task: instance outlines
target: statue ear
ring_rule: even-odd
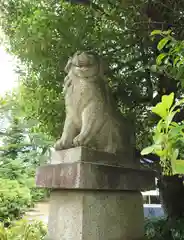
[[[70,57],[64,69],[65,72],[68,73],[69,73],[72,63],[72,58]]]

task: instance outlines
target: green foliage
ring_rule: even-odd
[[[151,33],[151,36],[161,36],[161,39],[158,44],[157,47],[160,52],[160,53],[157,57],[156,61],[157,65],[157,70],[161,72],[163,72],[169,76],[170,76],[181,83],[182,87],[184,87],[184,41],[182,40],[177,40],[174,38],[174,34],[171,30],[167,31],[164,31],[156,30]],[[155,37],[151,38],[154,39],[154,38]]]
[[[43,201],[43,200],[48,198],[50,194],[50,190],[46,189],[40,189],[35,186],[35,183],[34,184],[33,186],[32,186],[30,190],[32,201],[34,203],[41,201]],[[34,177],[34,182],[35,182],[35,178]]]
[[[17,221],[13,223],[10,227],[6,228],[5,228],[2,223],[0,226],[0,239],[3,240],[43,240],[47,232],[46,230],[46,226],[41,222],[37,221],[33,222],[30,223],[24,219],[23,220]]]
[[[150,153],[154,153],[160,157],[160,163],[162,167],[164,175],[180,174],[184,173],[183,147],[184,141],[184,121],[177,123],[173,120],[178,112],[181,110],[184,102],[184,98],[178,101],[174,104],[174,92],[169,95],[165,95],[162,97],[162,101],[152,108],[152,112],[158,115],[161,119],[157,124],[154,130],[153,137],[153,145],[150,146],[142,150],[142,156]],[[157,48],[161,52],[158,56],[156,60],[157,66],[159,71],[163,71],[172,76],[175,80],[179,81],[183,87],[184,73],[184,59],[184,50],[184,45],[183,41],[179,41],[175,40],[173,36],[171,31],[164,31],[156,30],[151,33],[151,36],[160,35],[163,37],[159,42]]]
[[[151,219],[146,220],[145,225],[145,233],[146,239],[151,240],[184,240],[184,219],[182,219],[176,220],[171,223],[170,223],[165,219],[156,219],[158,218],[149,220]]]
[[[13,220],[19,218],[24,213],[28,206],[30,206],[31,202],[31,198],[30,191],[26,186],[23,186],[16,181],[17,180],[12,180],[0,178],[0,220],[4,222]]]
[[[154,153],[160,157],[160,163],[162,167],[163,171],[165,175],[170,175],[174,174],[181,173],[181,162],[180,158],[183,157],[184,135],[184,126],[183,122],[179,123],[174,122],[174,118],[179,109],[177,108],[182,106],[184,102],[184,99],[177,101],[174,105],[174,93],[169,94],[171,95],[166,95],[162,97],[162,101],[152,108],[152,112],[156,114],[161,117],[161,118],[154,130],[153,137],[153,145],[150,146],[142,150],[141,154],[146,155],[150,153]]]
[[[35,172],[37,167],[41,164],[45,163],[48,158],[48,149],[50,145],[49,141],[46,140],[47,138],[39,133],[33,132],[28,122],[25,120],[23,115],[21,114],[20,107],[17,103],[17,99],[15,95],[7,95],[6,97],[0,99],[2,109],[0,113],[1,119],[5,119],[7,123],[5,127],[2,130],[3,135],[0,135],[1,144],[0,149],[0,178],[3,179],[15,180],[21,188],[25,188],[29,191],[30,197],[30,206],[34,204],[34,202],[41,200],[48,196],[48,191],[41,189],[37,189],[35,185]],[[17,217],[21,217],[22,212],[18,212]],[[14,205],[14,198],[11,199],[12,203],[10,204]]]
[[[46,135],[47,134],[40,133],[39,128],[39,123],[36,119],[30,120],[31,119],[26,119],[25,114],[19,101],[19,92],[16,91],[11,94],[8,94],[4,97],[0,97],[0,118],[2,122],[7,123],[0,126],[0,139],[2,143],[0,147],[0,152],[1,156],[5,156],[10,157],[16,159],[22,152],[22,157],[27,155],[23,153],[28,153],[33,152],[31,159],[35,159],[34,155],[36,151],[43,154],[48,154],[49,147],[53,144],[53,140]],[[26,161],[26,157],[24,157],[24,161]],[[34,161],[31,160],[32,164]],[[30,158],[29,161],[30,163]]]
[[[178,161],[174,161],[173,164],[173,168],[175,173],[178,174],[184,174],[184,160],[176,160]]]
[[[6,158],[0,158],[1,159],[0,168],[0,178],[3,178],[12,180],[16,180],[21,186],[25,186],[26,187],[30,190],[31,197],[31,201],[32,205],[35,202],[40,201],[48,196],[48,191],[44,189],[38,189],[35,184],[35,175],[37,166],[40,164],[40,154],[31,152],[32,153],[26,153],[22,154],[25,156],[17,157],[16,159]],[[35,159],[36,160],[31,159],[34,155]],[[27,158],[29,160],[30,158],[30,162],[27,162]]]
[[[18,117],[14,117],[11,122],[11,124],[7,130],[6,132],[6,136],[3,137],[3,142],[4,146],[1,146],[0,149],[1,155],[5,156],[10,157],[13,159],[17,158],[18,152],[24,151],[24,150],[28,144],[25,143],[24,138],[25,140],[25,135],[23,131],[19,127],[19,119]]]

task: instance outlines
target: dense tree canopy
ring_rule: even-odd
[[[149,138],[150,127],[154,119],[150,117],[149,107],[158,102],[163,94],[174,91],[176,95],[181,93],[181,88],[176,82],[164,75],[153,71],[150,67],[155,61],[155,57],[157,54],[157,41],[152,42],[149,35],[153,29],[163,29],[174,28],[175,33],[177,38],[182,38],[182,26],[184,22],[182,8],[184,4],[180,1],[164,1],[158,0],[152,1],[140,0],[133,4],[133,1],[96,1],[91,4],[86,5],[80,4],[79,5],[64,1],[37,1],[8,0],[1,2],[0,7],[2,15],[1,22],[2,27],[5,33],[9,38],[8,48],[10,52],[17,56],[25,67],[20,65],[17,69],[21,75],[21,82],[19,98],[28,118],[37,119],[39,123],[37,126],[41,130],[48,133],[54,137],[58,137],[61,131],[64,117],[64,109],[62,91],[62,84],[64,77],[63,69],[69,56],[79,49],[89,49],[94,51],[101,55],[106,61],[109,66],[106,75],[113,92],[118,105],[123,113],[136,120],[137,146],[141,148],[145,141],[148,142]]]

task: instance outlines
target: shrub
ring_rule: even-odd
[[[31,194],[32,200],[34,203],[37,202],[41,201],[47,198],[48,198],[49,194],[49,190],[45,189],[41,189],[34,187],[36,188],[31,188]]]
[[[31,223],[24,219],[23,220],[17,221],[13,223],[10,227],[6,228],[5,228],[2,223],[0,226],[0,240],[43,240],[47,232],[46,229],[46,227],[42,222],[38,221],[31,222]]]
[[[145,225],[145,234],[148,240],[184,240],[184,218],[170,222],[163,218],[157,219],[159,218],[154,218],[156,219],[146,220]]]
[[[34,201],[35,202],[42,200],[48,196],[47,190],[45,189],[40,189],[36,187],[35,182],[35,169],[36,167],[32,165],[26,164],[20,159],[15,159],[15,160],[8,158],[3,158],[1,162],[0,163],[0,178],[13,180],[17,180],[19,184],[20,184],[24,187],[26,187],[30,189],[31,196],[32,201],[32,205],[34,205]]]
[[[25,184],[30,190],[31,198],[33,206],[35,202],[41,201],[47,198],[48,198],[49,194],[49,190],[40,188],[37,188],[35,182],[35,177],[31,177],[27,178],[24,182],[24,186]]]
[[[0,161],[0,178],[7,178],[11,180],[16,180],[22,183],[24,183],[24,179],[28,176],[28,172],[30,171],[30,168],[27,168],[23,163],[23,162],[17,159],[5,158],[6,157],[2,158],[1,156]]]
[[[11,220],[20,218],[25,211],[28,206],[30,206],[31,202],[31,198],[30,191],[27,187],[25,187],[20,184],[15,180],[12,180],[0,178],[0,217],[1,221],[6,222],[7,222],[7,220]]]

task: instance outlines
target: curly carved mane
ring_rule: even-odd
[[[65,71],[68,75],[65,77],[63,87],[63,92],[65,95],[68,89],[72,84],[73,79],[82,79],[86,82],[92,83],[96,84],[96,87],[99,87],[103,96],[105,101],[110,104],[112,104],[112,98],[110,98],[110,93],[108,85],[104,77],[104,63],[99,57],[95,55],[90,52],[82,52],[78,51],[72,56],[74,57],[70,57],[66,65],[65,70]]]

